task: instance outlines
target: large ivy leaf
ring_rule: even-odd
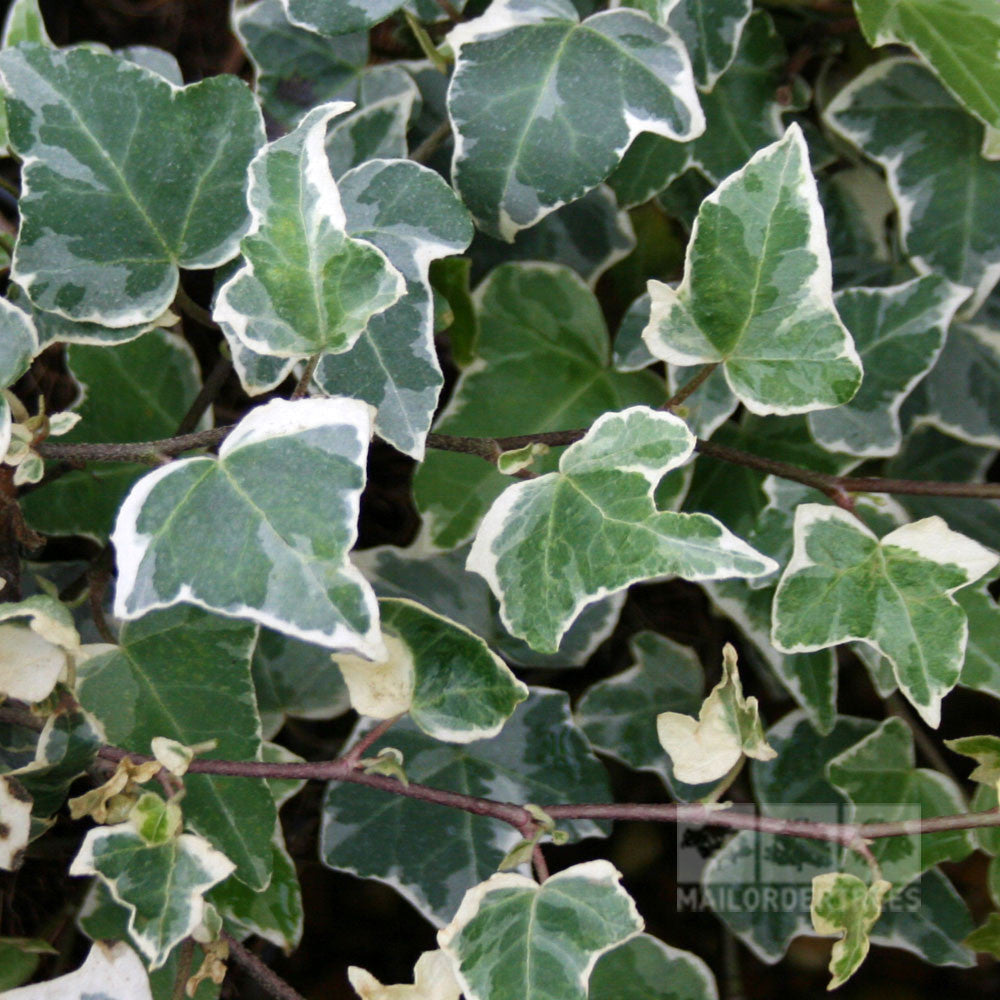
[[[434,428],[441,433],[478,436],[498,436],[568,429],[588,424],[603,413],[640,402],[655,406],[666,400],[662,381],[649,372],[619,373],[611,369],[607,329],[597,300],[581,279],[567,269],[539,263],[511,263],[495,269],[476,289],[474,300],[480,319],[478,362],[463,371],[449,403]],[[433,545],[451,549],[470,537],[493,500],[509,485],[509,480],[480,459],[455,453],[431,452],[414,477],[414,498],[424,518],[426,532]],[[553,468],[553,456],[534,468]]]
[[[82,705],[100,721],[110,743],[128,750],[148,754],[153,737],[167,737],[188,746],[216,739],[216,749],[205,755],[237,760],[259,760],[261,747],[260,726],[249,668],[256,630],[249,624],[215,616],[195,608],[184,606],[152,613],[122,627],[118,649],[90,659],[80,667],[77,695]],[[273,800],[264,780],[188,773],[185,777],[184,811],[190,827],[207,837],[237,865],[237,878],[257,890],[267,885],[271,872],[271,840],[277,818]],[[206,697],[206,675],[212,677],[211,697]]]
[[[868,43],[874,46],[902,44],[913,48],[966,108],[991,127],[1000,129],[1000,76],[996,56],[1000,43],[1000,9],[988,0],[854,0],[859,23]]]
[[[468,891],[453,921],[438,933],[439,945],[457,963],[459,979],[468,1000],[497,1000],[508,997],[530,997],[534,1000],[587,1000],[589,975],[601,955],[638,934],[644,926],[631,898],[620,886],[621,875],[606,861],[600,860],[572,866],[550,877],[542,885],[516,873],[500,873]]]
[[[990,212],[1000,194],[1000,166],[979,156],[983,128],[951,97],[929,71],[912,60],[896,59],[880,61],[856,77],[825,109],[826,120],[832,128],[884,168],[899,217],[901,235],[912,264],[922,273],[936,272],[974,291],[966,310],[971,315],[1000,278],[1000,235],[990,221]]]
[[[97,875],[106,884],[115,900],[129,909],[129,936],[154,969],[163,964],[174,947],[202,923],[205,907],[204,893],[232,872],[234,864],[205,840],[192,834],[182,834],[159,842],[147,840],[131,821],[108,827],[97,827],[88,832],[70,868],[70,875]]]
[[[468,214],[451,189],[437,174],[410,161],[375,159],[342,175],[339,185],[349,236],[375,245],[403,276],[406,291],[396,304],[372,318],[354,348],[345,354],[323,356],[314,379],[324,392],[358,398],[376,407],[375,430],[382,438],[413,458],[421,459],[443,380],[434,345],[432,294],[428,274],[431,261],[464,251],[473,236]]]
[[[357,785],[330,783],[323,801],[320,857],[328,867],[388,883],[438,927],[452,918],[466,890],[494,873],[504,857],[521,839],[508,824]],[[566,694],[536,688],[495,738],[464,745],[445,745],[419,731],[408,719],[397,724],[371,750],[392,746],[402,752],[408,779],[435,787],[512,802],[610,801],[607,777],[580,730],[572,723]],[[589,820],[559,824],[575,839],[600,835],[603,829]]]
[[[448,38],[456,52],[456,66],[448,94],[448,109],[457,135],[452,173],[458,191],[482,230],[508,241],[552,210],[582,195],[608,177],[633,139],[643,130],[679,140],[691,139],[705,128],[687,54],[678,37],[637,12],[625,9],[599,13],[580,23],[569,0],[549,0],[543,5],[526,5],[517,0],[496,0],[484,16],[455,28]]]
[[[68,443],[79,441],[108,443],[163,439],[172,435],[201,387],[200,371],[193,352],[182,339],[159,329],[119,346],[71,345],[66,352],[66,366],[80,387],[80,397],[72,408],[81,416],[80,423],[61,439]],[[82,470],[72,470],[21,497],[21,510],[34,529],[48,535],[82,535],[105,543],[112,529],[116,513],[128,490],[149,467],[130,463],[95,463]]]
[[[345,352],[353,346],[373,315],[385,310],[400,298],[404,289],[404,279],[378,248],[345,232],[346,218],[324,147],[328,122],[350,107],[338,101],[310,110],[294,131],[262,148],[251,163],[247,199],[252,219],[251,230],[241,242],[244,264],[220,289],[213,310],[214,318],[255,352],[282,357],[304,357],[324,351]]]
[[[966,616],[951,594],[980,577],[997,563],[998,557],[975,541],[950,530],[940,518],[932,517],[900,527],[879,540],[864,524],[840,508],[805,503],[796,509],[794,553],[779,583],[774,600],[773,642],[777,648],[788,653],[815,650],[847,641],[863,641],[890,659],[900,688],[930,726],[939,725],[940,702],[959,679],[967,640]],[[817,605],[825,611],[816,615]]]
[[[183,88],[118,57],[84,48],[59,50],[44,46],[22,46],[0,52],[0,74],[5,89],[12,147],[23,160],[24,191],[19,203],[22,220],[10,274],[41,308],[73,318],[119,328],[156,319],[169,306],[178,285],[178,268],[212,268],[232,257],[249,221],[244,198],[247,165],[264,138],[261,116],[250,89],[231,75],[217,76]]]
[[[85,961],[78,969],[55,979],[4,992],[7,1000],[89,1000],[98,996],[103,1000],[153,1000],[145,968],[137,953],[124,942],[107,943],[98,941],[93,944]]]
[[[464,743],[495,737],[518,704],[528,697],[528,691],[498,656],[490,651],[484,640],[458,624],[410,600],[383,598],[379,603],[382,632],[389,658],[376,664],[360,657],[336,655],[335,660],[346,682],[354,709],[362,716],[385,719],[407,711],[420,730],[441,741]]]
[[[717,1000],[718,994],[715,979],[706,963],[695,954],[675,948],[648,934],[641,934],[601,955],[594,967],[588,982],[588,1000]]]
[[[688,460],[695,440],[681,420],[671,414],[638,407],[598,418],[583,439],[565,450],[556,472],[509,487],[486,515],[470,551],[467,567],[485,578],[500,601],[502,618],[507,629],[541,651],[554,651],[570,623],[588,602],[643,580],[674,574],[690,580],[762,575],[775,569],[772,561],[753,550],[711,516],[656,510],[652,492],[664,474]],[[585,550],[574,542],[581,537],[589,538]]]
[[[368,410],[362,403],[342,398],[293,401],[274,400],[251,411],[225,439],[217,458],[199,457],[175,462],[145,476],[130,492],[119,513],[113,536],[119,568],[114,611],[120,618],[135,619],[149,610],[186,602],[239,618],[247,618],[310,642],[371,656],[381,653],[374,593],[346,557],[355,540],[359,498],[365,479],[365,462],[370,432]]]
[[[700,87],[710,91],[733,61],[743,31],[752,10],[752,0],[657,0],[665,10],[667,25],[678,33],[689,52],[695,77]]]
[[[403,0],[281,0],[289,20],[294,24],[320,34],[335,36],[365,30],[385,19],[402,5]]]
[[[784,415],[837,406],[852,398],[862,378],[861,366],[849,333],[834,310],[830,259],[818,196],[801,130],[793,124],[781,141],[758,152],[741,171],[731,176],[702,203],[687,251],[684,279],[676,289],[655,280],[648,285],[652,301],[650,323],[642,335],[653,355],[675,364],[722,363],[729,386],[752,413]]]
[[[895,454],[903,441],[898,413],[907,394],[934,364],[944,344],[949,324],[959,306],[967,297],[967,291],[939,277],[928,275],[895,287],[874,289],[854,288],[837,293],[835,300],[837,310],[853,337],[864,368],[863,382],[855,397],[840,407],[808,414],[809,428],[819,443],[828,448],[860,456],[885,456]]]

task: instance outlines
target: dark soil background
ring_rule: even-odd
[[[253,950],[307,997],[328,1000],[355,997],[345,978],[347,965],[361,965],[387,983],[412,981],[412,964],[422,951],[436,947],[433,928],[389,888],[326,870],[316,860],[320,786],[309,787],[285,807],[283,817],[290,850],[298,862],[305,898],[306,926],[303,944],[291,957],[260,941]],[[703,957],[717,975],[722,997],[824,996],[830,941],[799,939],[779,966],[767,967],[726,934],[712,914],[677,912],[674,828],[620,823],[610,840],[545,850],[553,870],[590,858],[607,857],[622,871],[652,934]],[[188,82],[223,72],[249,77],[249,66],[229,26],[229,2],[217,0],[41,0],[48,29],[57,45],[94,39],[115,47],[134,44],[156,45],[175,54]],[[60,955],[42,962],[37,979],[47,979],[76,967],[87,952],[87,941],[73,929],[73,914],[85,885],[64,875],[85,826],[64,820],[31,848],[29,860],[18,873],[0,875],[0,935],[44,935],[58,947]],[[598,679],[628,667],[627,639],[639,629],[655,629],[698,650],[706,664],[718,664],[723,642],[738,639],[729,624],[714,616],[701,590],[682,582],[634,587],[619,625],[586,669],[564,672],[521,672],[526,681],[566,687],[574,696]],[[987,958],[974,970],[938,969],[896,949],[875,948],[858,974],[837,995],[847,1000],[885,997],[890,990],[895,1000],[949,994],[970,998],[1000,996],[1000,966]],[[409,496],[410,461],[386,446],[375,446],[371,457],[370,484],[363,504],[361,546],[408,543],[417,526]],[[642,289],[647,277],[672,277],[665,271],[679,262],[677,235],[669,233],[613,268],[598,287],[611,322]],[[940,737],[995,731],[996,702],[958,690],[946,700]],[[350,726],[347,719],[331,723],[290,723],[277,739],[312,760],[332,756]],[[886,713],[859,663],[846,654],[842,664],[840,707],[845,712],[881,719]],[[991,908],[984,888],[986,860],[977,855],[948,871],[979,922]],[[662,801],[666,793],[658,780],[608,763],[617,798],[623,801]],[[31,374],[54,410],[71,395],[57,352],[46,352]],[[812,54],[823,44],[814,22],[804,19],[799,38],[790,36],[797,71],[807,71]],[[762,699],[764,717],[772,722],[794,706],[782,693],[750,676],[747,687]],[[376,31],[375,55],[417,55],[392,23]],[[188,323],[187,330],[207,374],[217,359],[215,334]],[[248,403],[232,379],[219,397],[219,421],[235,419]],[[223,996],[253,999],[264,995],[237,970],[223,987]],[[95,554],[85,546],[62,543],[46,548],[43,558],[89,558]],[[207,305],[207,275],[188,273],[183,280],[192,297]],[[830,31],[844,31],[851,9],[843,5],[824,23]],[[944,750],[950,764],[965,775],[969,765]],[[735,799],[750,798],[743,778],[732,791]],[[0,167],[13,178],[14,166]],[[674,247],[666,256],[658,247]]]

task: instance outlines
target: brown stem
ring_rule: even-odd
[[[540,844],[535,843],[532,854],[532,862],[537,881],[541,884],[545,882],[549,877],[549,870]]]
[[[449,118],[446,119],[423,140],[410,155],[410,159],[419,164],[425,164],[439,147],[448,137],[451,133],[451,124]]]
[[[290,397],[291,400],[296,400],[304,398],[307,395],[310,384],[319,362],[322,356],[322,352],[318,352],[309,358],[301,377],[295,387]]]
[[[347,751],[341,755],[340,760],[356,768],[364,753],[396,723],[402,718],[405,713],[401,713],[388,719],[383,720],[366,733]]]
[[[175,456],[189,450],[212,446],[222,441],[234,427],[230,425],[153,441],[128,443],[107,443],[60,444],[47,441],[38,446],[39,453],[46,458],[82,464],[89,462],[144,462],[148,464],[159,464],[163,456]]]
[[[718,362],[704,365],[699,370],[689,381],[682,385],[664,405],[664,409],[671,410],[680,405],[696,391],[718,367]]]
[[[194,431],[204,413],[214,402],[233,369],[232,361],[228,358],[220,357],[216,362],[177,428],[176,435],[185,435]]]
[[[284,980],[275,973],[253,953],[224,930],[221,935],[229,947],[230,955],[235,962],[256,981],[259,986],[271,995],[282,1000],[306,1000],[303,996]]]
[[[210,312],[190,298],[179,281],[173,303],[179,312],[205,327],[217,331],[221,329],[212,317]]]
[[[186,985],[190,976],[194,955],[195,941],[189,937],[181,943],[177,972],[174,981],[171,1000],[184,1000],[186,993]]]

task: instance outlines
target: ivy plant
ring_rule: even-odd
[[[906,949],[966,997],[988,990],[986,963],[1000,957],[1000,639],[1000,484],[994,482],[1000,431],[1000,5],[986,0],[406,0],[234,0],[229,69],[192,75],[182,52],[61,37],[36,0],[14,0],[0,43],[0,869],[12,873],[0,917],[0,990],[13,1000],[233,996],[241,977],[277,999],[319,994],[293,959],[315,916],[301,878],[308,864],[389,886],[422,934],[379,924],[376,946],[321,974],[367,1000],[712,1000],[722,973],[748,996],[769,996],[761,966],[781,962],[800,936],[824,937],[827,974],[799,961],[806,991],[881,980],[884,949]],[[675,895],[645,914],[651,868],[674,865]],[[31,899],[34,865],[61,873],[58,908]],[[684,930],[691,901],[724,947],[698,946]]]

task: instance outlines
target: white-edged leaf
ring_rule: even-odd
[[[710,90],[732,62],[742,33],[752,9],[752,0],[667,0],[663,5],[667,25],[678,33],[689,52],[695,77],[700,87]]]
[[[441,949],[430,952],[424,952],[417,961],[414,970],[414,983],[385,986],[365,970],[354,966],[348,968],[348,979],[361,1000],[460,1000],[461,989],[455,977],[453,962]]]
[[[32,42],[53,45],[47,33],[38,0],[13,0],[7,12],[0,41],[0,47],[5,48],[25,42]]]
[[[0,869],[10,871],[19,867],[31,835],[32,799],[15,777],[8,775],[0,775]]]
[[[366,30],[389,16],[403,4],[403,0],[280,0],[291,23],[320,34],[334,36]]]
[[[35,354],[39,351],[39,339],[36,327],[31,316],[5,298],[0,298],[0,388],[9,386],[27,371]]]
[[[85,961],[77,970],[54,979],[4,992],[4,1000],[93,1000],[98,997],[102,1000],[153,1000],[146,968],[134,950],[122,941],[108,942],[98,941],[93,944]]]
[[[671,946],[648,934],[640,934],[602,955],[594,967],[588,982],[588,1000],[717,1000],[718,993],[714,976],[705,962],[695,954]]]

